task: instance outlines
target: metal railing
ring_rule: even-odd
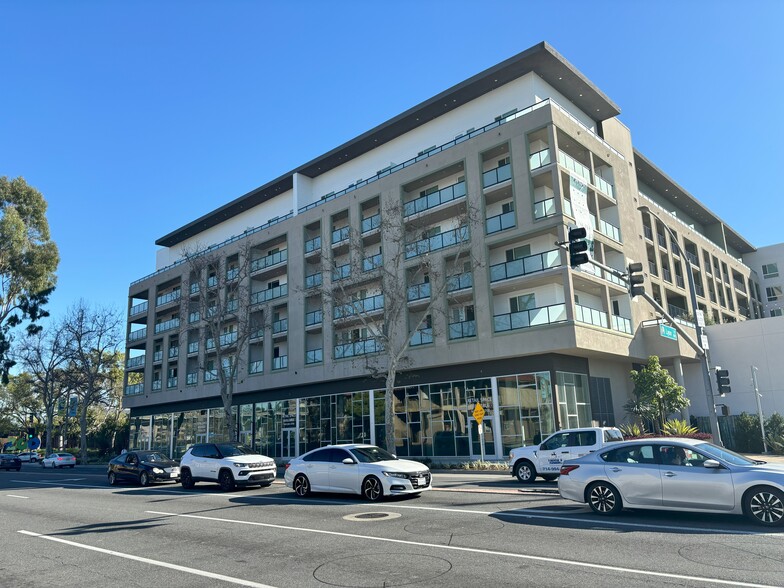
[[[466,321],[454,322],[448,324],[448,337],[450,340],[454,340],[466,338],[475,337],[477,333],[476,330],[476,320],[468,320]]]
[[[550,217],[557,214],[556,203],[555,197],[543,200],[534,203],[534,218],[538,220],[539,219]]]
[[[158,391],[162,390],[162,380],[153,380],[152,383],[151,387],[152,391]]]
[[[404,203],[404,218],[441,205],[462,197],[466,196],[466,185],[464,180],[455,184],[446,187],[430,194],[422,196]]]
[[[334,245],[340,243],[349,239],[350,233],[350,226],[346,226],[339,228],[332,231],[331,243]]]
[[[363,259],[363,272],[367,272],[375,270],[383,265],[383,257],[381,252],[372,256]]]
[[[316,349],[306,351],[305,362],[306,366],[308,364],[323,363],[323,348],[318,348]]]
[[[516,227],[515,211],[510,211],[486,219],[486,234],[488,235],[508,229]]]
[[[274,357],[272,359],[272,371],[278,370],[287,369],[288,365],[288,358],[286,354],[282,356]]]
[[[493,317],[495,333],[527,328],[535,326],[565,322],[567,319],[565,303],[534,308],[515,312],[496,315]]]
[[[188,322],[191,323],[198,322],[200,319],[200,312],[196,311],[189,313]]]
[[[483,172],[482,177],[482,184],[484,188],[487,188],[497,184],[511,179],[511,164],[505,164],[496,168]]]
[[[529,156],[529,167],[531,171],[541,168],[552,163],[550,155],[550,151],[549,147],[534,153]]]
[[[318,236],[304,242],[304,248],[305,254],[311,253],[317,251],[321,249],[321,238],[322,237]]]
[[[318,272],[305,277],[305,288],[312,288],[317,287],[322,285],[323,281],[322,274]]]
[[[685,309],[672,304],[668,304],[668,313],[674,318],[686,317],[690,313]]]
[[[179,289],[157,297],[156,298],[156,307],[160,306],[179,300],[181,295],[181,291]]]
[[[447,292],[453,292],[465,289],[473,288],[473,276],[472,272],[463,272],[463,273],[447,276]]]
[[[143,393],[144,389],[143,383],[136,383],[138,384],[126,385],[124,394],[127,396],[138,395]]]
[[[175,347],[170,347],[168,350],[168,359],[174,359],[179,357],[179,346]]]
[[[263,373],[263,360],[258,360],[249,362],[248,371],[249,374],[254,374]]]
[[[273,335],[283,333],[288,331],[288,318],[284,318],[273,322],[272,325],[272,331]]]
[[[288,284],[280,284],[282,285],[252,293],[250,299],[250,304],[257,304],[288,295]]]
[[[409,344],[412,347],[430,344],[432,344],[434,341],[432,328],[425,328],[417,330],[411,337]]]
[[[361,224],[361,230],[362,234],[369,232],[380,227],[381,223],[381,216],[379,212],[369,217],[362,219]]]
[[[163,358],[163,351],[154,351],[153,356],[153,362],[155,363],[162,362]]]
[[[408,302],[425,299],[429,299],[431,295],[431,284],[428,282],[423,282],[425,283],[416,284],[409,286],[407,290],[407,298]]]
[[[144,354],[139,356],[127,359],[126,364],[126,369],[130,369],[142,366],[145,364],[146,354]]]
[[[539,272],[556,267],[562,266],[561,260],[560,249],[556,249],[541,253],[528,256],[514,260],[490,266],[490,279],[491,283],[511,278]]]
[[[459,227],[427,238],[410,243],[405,245],[405,257],[408,259],[457,244],[463,242],[468,241],[470,237],[469,232],[467,227]]]
[[[323,310],[319,309],[319,310],[312,311],[305,314],[305,326],[310,326],[323,323]]]
[[[384,308],[384,294],[380,294],[371,296],[340,305],[334,306],[334,318],[339,319],[349,317],[365,312],[375,312]]]
[[[198,372],[191,372],[186,374],[186,385],[194,385],[198,384]]]
[[[194,353],[198,353],[199,349],[199,343],[200,342],[197,341],[193,342],[189,342],[187,348],[187,353],[190,354]]]
[[[616,331],[623,332],[628,334],[632,334],[632,330],[631,321],[624,317],[615,315],[611,315],[611,328]]]
[[[251,261],[251,272],[255,272],[287,261],[287,248],[269,255]]]
[[[167,378],[167,388],[173,388],[177,387],[178,383],[178,379],[175,375],[175,377],[171,377]]]
[[[383,350],[383,343],[375,338],[368,338],[342,344],[338,344],[334,346],[334,359],[340,359],[359,356],[378,352]]]
[[[351,274],[351,268],[350,263],[333,268],[332,275],[332,281],[338,281],[349,278]]]
[[[149,304],[148,300],[143,302],[135,305],[130,308],[129,312],[129,316],[133,316],[147,311]]]
[[[605,328],[609,328],[607,314],[605,311],[585,306],[579,304],[575,304],[575,320],[584,323]]]
[[[180,324],[180,320],[178,317],[156,324],[154,328],[154,333],[157,334],[172,329],[179,328]]]

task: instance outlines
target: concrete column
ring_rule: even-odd
[[[685,382],[684,378],[682,361],[680,357],[675,357],[674,360],[673,369],[675,373],[675,379],[678,385],[685,387]],[[689,412],[688,407],[681,410],[681,418],[687,422],[691,421]]]

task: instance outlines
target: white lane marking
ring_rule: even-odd
[[[241,495],[222,493],[201,493],[197,494],[193,492],[172,490],[155,487],[115,487],[84,484],[63,484],[59,482],[15,480],[10,481],[25,484],[33,484],[85,488],[90,488],[119,491],[121,493],[126,490],[131,491],[147,490],[150,491],[159,491],[180,494],[199,496],[216,496],[230,498],[235,498],[246,497]]]
[[[7,497],[18,498],[23,499],[27,499],[30,497],[18,495],[8,494]]]
[[[268,585],[223,575],[215,573],[170,563],[101,548],[75,542],[52,536],[46,535],[24,530],[19,530],[18,532],[25,535],[57,542],[122,558],[192,574],[243,586],[254,588],[275,588]]]
[[[473,553],[507,557],[579,567],[612,571],[631,574],[684,580],[698,582],[706,582],[751,588],[773,588],[772,585],[750,583],[714,578],[705,578],[662,572],[639,570],[614,566],[539,556],[491,550],[430,543],[381,537],[363,535],[333,531],[295,527],[275,524],[236,520],[213,517],[162,512],[158,511],[144,511],[148,514],[204,520],[304,532],[353,538],[365,541],[375,541]]]

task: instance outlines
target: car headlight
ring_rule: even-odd
[[[245,464],[234,462],[236,463],[233,463],[234,466],[239,468],[244,467],[245,467]]]
[[[383,474],[388,477],[390,477],[408,479],[408,475],[404,473],[396,472],[390,472],[384,471]]]
[[[165,471],[157,467],[153,467],[152,469],[153,473],[158,474],[163,474],[164,472]]]

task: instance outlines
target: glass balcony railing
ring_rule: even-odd
[[[310,326],[320,324],[322,324],[323,320],[323,310],[317,310],[306,313],[305,318],[305,326]]]
[[[218,380],[218,375],[217,370],[206,370],[204,374],[204,381],[205,383],[210,382],[214,382]]]
[[[143,366],[146,358],[146,354],[127,359],[126,364],[126,369],[130,369]]]
[[[632,334],[632,330],[631,321],[624,317],[613,315],[610,316],[612,329],[621,332]]]
[[[251,272],[255,272],[287,261],[287,248],[269,255],[256,259],[251,262]]]
[[[252,293],[250,299],[251,304],[257,304],[288,295],[288,284],[280,284],[282,285]]]
[[[187,353],[189,354],[198,353],[199,349],[199,343],[200,342],[197,341],[188,343],[187,349]]]
[[[614,186],[609,182],[600,176],[596,175],[594,179],[594,185],[602,192],[608,196],[615,201]]]
[[[460,243],[465,242],[469,240],[469,232],[467,227],[461,227],[441,233],[431,237],[410,243],[405,245],[405,257],[408,259]]]
[[[490,268],[490,277],[491,283],[542,271],[561,266],[561,261],[560,250],[556,249],[542,253],[528,256],[511,261],[493,265]]]
[[[323,362],[323,348],[319,348],[306,351],[305,364],[314,364]]]
[[[288,332],[288,318],[283,318],[272,323],[272,331],[273,335]]]
[[[175,347],[170,347],[168,350],[168,359],[174,359],[179,357],[179,347],[177,346]]]
[[[198,372],[191,372],[186,374],[186,385],[190,386],[198,384]]]
[[[178,384],[178,379],[175,375],[175,377],[171,377],[167,378],[167,388],[176,388]]]
[[[574,215],[572,209],[571,201],[568,199],[564,199],[563,204],[564,209],[564,214],[565,214],[574,218]]]
[[[450,340],[454,340],[473,337],[476,337],[476,320],[465,320],[467,321],[454,322],[448,324],[448,336]]]
[[[473,287],[473,274],[470,272],[463,272],[463,273],[451,275],[446,278],[447,282],[447,292],[453,292],[466,289],[469,289]]]
[[[601,310],[595,309],[585,306],[579,304],[575,304],[575,320],[584,323],[605,328],[609,328],[608,323],[607,313]]]
[[[249,362],[248,371],[249,374],[254,374],[263,373],[263,360],[258,360]]]
[[[620,229],[614,225],[608,222],[603,220],[599,220],[599,231],[606,236],[618,242],[622,242]]]
[[[141,340],[146,338],[147,334],[147,327],[130,332],[128,336],[128,341],[131,342]]]
[[[200,285],[197,281],[196,283],[191,283],[189,287],[189,289],[190,295],[194,295],[199,293],[200,291]]]
[[[486,188],[511,179],[511,164],[506,164],[482,173],[482,177],[483,187]]]
[[[377,295],[368,297],[350,302],[346,304],[340,305],[334,307],[334,318],[339,319],[348,317],[363,313],[373,312],[384,309],[384,297],[382,293]]]
[[[237,311],[239,307],[239,300],[237,299],[231,299],[233,300],[228,300],[226,303],[226,311],[230,313],[233,313]]]
[[[154,333],[156,334],[164,332],[172,329],[179,328],[180,324],[179,318],[175,318],[156,324],[154,328]]]
[[[383,350],[383,344],[378,340],[374,338],[369,338],[347,343],[334,345],[334,356],[335,360],[364,355],[378,352]]]
[[[147,311],[149,304],[147,300],[143,302],[135,305],[130,308],[129,312],[129,316],[133,316]]]
[[[305,288],[314,288],[322,285],[323,281],[321,272],[309,275],[305,277]]]
[[[175,301],[180,299],[180,289],[161,295],[156,298],[156,306],[161,306]]]
[[[305,254],[308,254],[317,251],[321,249],[321,238],[322,237],[318,236],[308,240],[304,242],[304,246]]]
[[[231,281],[235,279],[239,276],[239,268],[233,267],[226,270],[226,279],[227,281]]]
[[[409,286],[407,290],[407,300],[410,302],[425,299],[429,299],[431,295],[431,285],[428,281],[424,283],[422,283]]]
[[[653,241],[653,231],[651,227],[647,225],[643,225],[643,230],[645,238],[651,241]]]
[[[505,213],[491,217],[486,219],[486,234],[488,235],[512,228],[516,227],[515,211],[510,211]]]
[[[626,288],[626,284],[618,277],[613,273],[603,269],[602,277],[606,280],[613,283]]]
[[[212,288],[217,286],[218,280],[217,276],[212,275],[207,278],[207,284],[208,288]]]
[[[369,217],[362,219],[361,224],[361,231],[363,234],[371,231],[380,227],[381,223],[381,216],[379,212]]]
[[[420,329],[413,333],[410,339],[410,346],[412,347],[430,344],[432,344],[434,341],[432,328],[423,328],[425,329]]]
[[[535,170],[550,164],[551,162],[550,151],[549,147],[534,153],[529,156],[529,166],[531,171]]]
[[[539,201],[534,203],[534,218],[537,219],[547,218],[557,214],[556,203],[555,198],[550,198],[545,200]]]
[[[143,383],[136,383],[138,384],[127,385],[125,388],[125,395],[130,396],[142,394],[144,390]]]
[[[188,322],[191,323],[198,322],[200,319],[200,313],[198,312],[191,312],[190,314],[189,312]]]
[[[559,150],[558,155],[558,163],[563,167],[584,179],[588,183],[590,184],[591,176],[589,168],[564,152]]]
[[[283,355],[285,356],[273,357],[272,370],[278,370],[287,369],[288,365],[288,359],[287,355]]]
[[[675,278],[676,280],[676,285],[682,288],[685,288],[685,284],[683,276],[676,274]]]
[[[332,231],[332,245],[340,243],[349,239],[350,231],[350,227],[345,226],[340,228],[339,228]]]
[[[515,312],[496,315],[493,317],[494,325],[494,331],[496,333],[527,328],[535,326],[565,322],[567,320],[565,304],[556,304],[547,306],[534,308]]]
[[[375,270],[383,265],[383,257],[381,252],[377,254],[363,259],[363,272],[367,272]]]
[[[153,362],[161,362],[163,358],[163,351],[154,351],[153,356]]]
[[[684,251],[685,255],[692,265],[699,267],[699,258],[695,254],[688,251]]]
[[[349,278],[351,274],[351,269],[350,264],[346,264],[333,268],[332,275],[332,281],[338,281]]]
[[[655,261],[648,260],[649,269],[649,273],[653,275],[658,277],[658,269]]]
[[[153,380],[152,383],[151,387],[152,391],[158,391],[162,390],[162,380]]]
[[[404,203],[404,218],[441,205],[465,196],[466,194],[466,183],[462,181],[427,195],[419,197]]]

